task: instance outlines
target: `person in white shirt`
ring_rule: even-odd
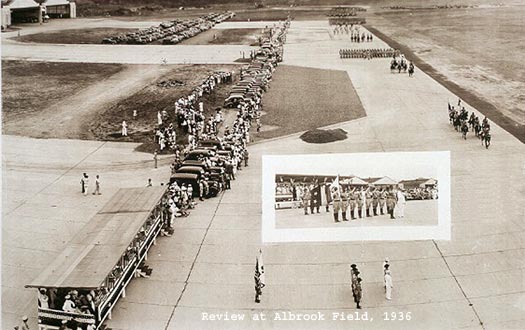
[[[70,295],[66,295],[65,297],[65,301],[63,305],[62,310],[66,312],[75,312],[76,308],[76,307],[75,303],[71,300],[71,296]]]
[[[393,281],[392,279],[390,270],[386,270],[385,273],[384,278],[386,289],[386,298],[387,300],[391,300],[392,299],[392,295]]]
[[[397,192],[397,203],[396,207],[397,211],[397,217],[403,218],[404,217],[406,202],[406,200],[404,192],[400,189],[398,189]]]
[[[127,125],[126,121],[123,121],[121,125],[122,127],[121,132],[122,136],[127,136],[128,134],[127,129]]]

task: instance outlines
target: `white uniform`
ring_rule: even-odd
[[[398,200],[396,206],[397,212],[397,216],[403,218],[404,216],[406,201],[404,193],[402,191],[398,190],[397,193],[397,198]]]
[[[393,284],[392,278],[390,274],[390,272],[387,272],[384,277],[384,279],[386,287],[386,298],[387,300],[391,300]]]

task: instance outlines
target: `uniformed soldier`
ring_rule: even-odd
[[[379,204],[380,214],[383,215],[384,213],[384,209],[386,204],[386,200],[387,192],[383,188],[379,193]]]
[[[387,206],[387,210],[390,215],[390,219],[395,219],[394,215],[394,211],[396,203],[396,194],[391,187],[388,189],[387,198],[387,202],[386,200]]]
[[[358,277],[356,282],[355,297],[356,307],[357,309],[361,309],[360,303],[362,298],[362,290],[361,283],[362,279]]]
[[[348,221],[347,216],[347,212],[349,197],[349,192],[347,188],[345,188],[342,190],[341,197],[341,209],[343,221]]]
[[[333,210],[334,222],[340,222],[339,219],[339,212],[342,203],[340,187],[336,186],[332,186],[334,187],[331,187],[331,195],[333,202]]]
[[[354,210],[356,209],[357,203],[357,195],[354,187],[349,193],[349,202],[350,216],[352,220],[355,220]]]
[[[378,189],[376,188],[375,187],[372,193],[373,203],[372,201],[373,215],[376,216],[378,215],[377,208],[379,204],[379,196],[380,194]]]
[[[360,218],[362,218],[362,210],[364,201],[363,190],[361,189],[360,191],[356,192],[357,197],[356,202],[357,202],[358,216]]]
[[[357,279],[360,272],[358,270],[356,265],[352,263],[351,268],[351,285],[354,301],[355,302],[357,302],[356,294],[357,286]]]
[[[371,215],[370,209],[372,208],[373,199],[373,195],[370,189],[371,188],[367,188],[366,193],[366,216],[368,217],[372,216]]]

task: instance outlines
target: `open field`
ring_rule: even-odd
[[[263,130],[259,133],[254,134],[257,139],[267,139],[313,129],[340,122],[347,121],[365,116],[365,111],[353,87],[348,75],[345,71],[326,70],[280,65],[276,70],[268,92],[263,97],[263,109],[265,113],[262,117]]]
[[[230,71],[236,67],[231,65],[176,65],[168,72],[138,91],[108,106],[105,110],[100,112],[88,123],[86,128],[95,140],[138,142],[144,143],[138,150],[152,152],[158,148],[153,141],[154,131],[157,121],[157,112],[166,109],[170,115],[174,116],[174,103],[180,98],[189,95],[194,88],[198,86],[207,76],[216,71]],[[204,95],[202,99],[206,114],[212,114],[215,108],[223,105],[224,99],[229,93],[232,84],[223,84],[217,86],[212,94]],[[185,85],[169,88],[157,86],[157,83],[166,80],[179,80]],[[123,138],[120,133],[121,124],[124,119],[128,123],[129,136]],[[181,130],[177,127],[177,140],[181,143],[186,142],[186,137]],[[138,114],[137,119],[133,120],[133,110],[137,110]]]
[[[53,104],[62,100],[98,81],[103,80],[121,71],[124,67],[119,64],[101,64],[85,63],[81,65],[72,63],[33,62],[19,61],[2,61],[2,119],[3,123],[33,115]],[[9,131],[4,131],[4,133],[13,133]]]
[[[100,44],[104,38],[124,33],[135,32],[139,29],[102,27],[100,28],[74,29],[67,29],[26,35],[14,38],[15,40],[23,42],[47,43],[56,44]]]

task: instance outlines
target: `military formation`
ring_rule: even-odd
[[[344,221],[355,220],[359,218],[371,217],[385,214],[390,215],[390,219],[395,219],[394,212],[396,205],[402,198],[398,192],[391,187],[386,188],[366,187],[357,187],[351,188],[337,185],[333,185],[329,187],[333,204],[333,212],[334,222],[339,222]]]
[[[480,139],[481,145],[488,149],[491,143],[491,136],[490,129],[491,127],[487,117],[480,121],[479,117],[472,111],[469,117],[469,113],[461,103],[461,99],[458,99],[458,103],[456,107],[448,103],[448,108],[449,120],[455,130],[461,133],[464,140],[467,140],[468,131],[474,131],[476,137]]]
[[[365,59],[380,58],[386,58],[393,57],[396,53],[395,49],[389,48],[375,48],[371,49],[340,49],[339,52],[340,58],[361,58]]]

